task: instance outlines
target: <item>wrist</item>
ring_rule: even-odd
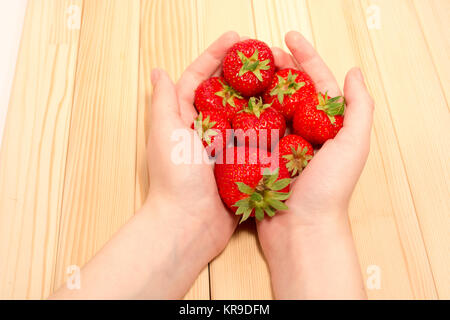
[[[302,203],[298,203],[298,201],[288,201],[287,204],[289,208],[287,214],[291,220],[289,224],[293,226],[311,226],[324,227],[336,225],[342,225],[342,223],[348,221],[348,204],[329,204],[318,201],[314,201],[308,204]]]
[[[336,212],[325,214],[319,217],[304,215],[298,212],[286,212],[268,222],[267,224],[261,222],[260,229],[265,234],[271,234],[270,239],[261,239],[262,245],[268,260],[279,261],[279,259],[285,259],[291,257],[295,258],[295,254],[300,248],[300,246],[309,246],[319,243],[327,242],[331,243],[337,239],[344,237],[350,237],[352,236],[348,218],[346,213]]]
[[[349,222],[344,214],[335,219],[331,219],[325,223],[317,223],[307,224],[300,222],[286,228],[285,231],[262,241],[262,245],[272,277],[272,284],[277,298],[294,298],[298,299],[309,298],[317,299],[330,298],[364,298],[364,293],[361,274]],[[330,290],[329,286],[333,286],[337,289]]]
[[[216,249],[213,242],[209,237],[208,229],[203,222],[192,218],[187,214],[186,209],[181,206],[173,199],[163,194],[149,193],[146,201],[138,213],[147,216],[147,219],[151,220],[157,225],[159,229],[170,234],[174,244],[180,257],[184,260],[194,259],[202,266],[206,265],[209,261],[215,257],[216,253]]]

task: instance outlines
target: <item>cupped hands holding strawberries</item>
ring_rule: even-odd
[[[194,102],[199,115],[193,125],[202,139],[209,155],[214,156],[218,154],[220,159],[215,166],[215,176],[220,196],[229,209],[242,217],[241,222],[254,215],[260,221],[266,216],[273,217],[278,210],[289,209],[283,202],[289,198],[290,192],[280,196],[266,184],[271,171],[279,176],[271,179],[274,183],[281,179],[288,191],[291,180],[302,172],[314,156],[313,145],[319,147],[328,140],[334,138],[342,127],[345,108],[344,98],[339,95],[330,97],[327,91],[322,92],[318,91],[310,75],[290,58],[288,65],[276,62],[272,51],[264,42],[252,39],[247,39],[236,43],[227,50],[222,63],[223,77],[212,77],[204,80],[196,89]],[[249,147],[251,154],[260,153],[253,164],[247,157],[241,157],[244,163],[236,163],[234,158],[225,159],[226,154],[232,152],[249,153]],[[255,165],[268,151],[272,166],[267,167]],[[208,125],[194,125],[206,117],[222,118]],[[295,133],[284,137],[287,129]],[[284,171],[289,174],[282,179]],[[224,124],[225,116],[228,122]],[[234,140],[230,141],[233,134]]]
[[[369,152],[373,105],[359,69],[352,69],[347,75],[344,88],[345,100],[331,72],[307,40],[295,31],[286,34],[286,43],[292,54],[277,48],[270,48],[263,42],[251,39],[241,40],[236,33],[230,32],[223,35],[189,66],[175,87],[163,70],[154,70],[152,74],[154,89],[148,150],[150,189],[146,206],[155,207],[167,202],[172,207],[168,223],[177,225],[188,233],[203,233],[202,244],[205,249],[203,263],[207,262],[223,250],[237,225],[237,215],[242,222],[253,216],[258,220],[258,236],[272,272],[285,273],[289,271],[279,265],[287,253],[279,248],[290,246],[291,235],[304,227],[327,226],[334,222],[347,228],[347,210],[350,197],[363,168]],[[194,144],[193,151],[204,158],[215,157],[215,162],[174,164],[170,156],[177,144],[171,138],[173,130],[190,129],[191,142],[197,139],[203,143]],[[281,287],[290,285],[288,275],[281,275],[274,285],[275,295],[283,296]],[[359,269],[351,252],[346,268],[357,274]]]

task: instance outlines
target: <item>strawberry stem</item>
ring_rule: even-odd
[[[199,137],[209,145],[212,143],[212,137],[218,135],[217,131],[212,129],[216,124],[216,122],[212,121],[210,121],[210,116],[208,116],[204,120],[201,111],[198,116],[194,121],[194,129],[197,133]]]
[[[215,93],[215,95],[216,95],[222,98],[222,103],[224,107],[228,104],[235,108],[237,107],[235,103],[235,98],[242,99],[243,99],[243,97],[229,85],[225,84],[220,80],[218,80],[222,86],[222,90]]]
[[[271,90],[270,95],[273,96],[277,96],[279,103],[283,103],[285,94],[286,95],[291,95],[298,91],[299,89],[305,85],[305,82],[298,82],[298,83],[295,81],[298,75],[299,74],[292,74],[290,69],[287,78],[284,78],[279,75],[277,75],[278,79],[278,84]]]
[[[291,147],[291,154],[285,155],[284,154],[283,158],[289,161],[286,163],[286,167],[291,174],[292,177],[296,175],[297,173],[301,173],[306,166],[307,166],[309,162],[309,161],[314,157],[308,154],[307,155],[308,149],[307,147],[302,148],[300,144],[298,144],[297,150],[293,147]]]
[[[242,66],[239,72],[239,76],[243,75],[247,72],[252,72],[257,78],[261,83],[263,81],[261,73],[262,70],[269,70],[270,68],[269,64],[271,60],[267,59],[261,62],[259,59],[259,53],[258,49],[255,48],[253,55],[249,58],[243,53],[241,51],[237,51],[237,53],[242,63]]]
[[[271,173],[269,169],[265,169],[263,176],[256,187],[252,188],[244,183],[240,182],[236,182],[237,185],[240,192],[248,196],[236,202],[233,206],[238,208],[235,215],[242,215],[240,223],[248,219],[253,211],[255,212],[255,216],[260,222],[264,217],[264,213],[271,217],[274,216],[277,210],[287,210],[288,208],[282,201],[287,200],[291,193],[279,192],[281,190],[287,187],[291,183],[292,179],[288,178],[277,180],[279,176],[279,170],[278,168]]]
[[[262,98],[259,98],[251,97],[246,107],[242,108],[244,109],[238,112],[246,112],[244,113],[254,114],[258,119],[262,113],[268,108],[271,107],[271,104],[264,104]]]
[[[319,110],[324,111],[327,115],[332,124],[335,124],[335,116],[338,115],[343,115],[345,111],[345,99],[343,96],[339,96],[332,98],[328,98],[328,96],[327,91],[325,94],[319,93],[318,94],[318,99],[319,103],[316,107],[318,111]]]

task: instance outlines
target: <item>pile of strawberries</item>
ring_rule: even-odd
[[[260,221],[266,214],[271,217],[279,210],[287,210],[284,202],[290,196],[289,186],[293,178],[302,172],[314,155],[314,148],[335,137],[342,127],[345,104],[343,97],[328,97],[327,93],[316,92],[315,86],[309,75],[302,71],[291,68],[276,70],[271,49],[264,42],[250,39],[235,44],[228,50],[223,62],[223,76],[210,78],[199,85],[195,93],[195,105],[199,113],[192,126],[202,140],[208,154],[217,158],[214,171],[219,193],[224,203],[237,215],[242,215],[241,222],[253,215]],[[250,130],[258,139],[248,139]],[[285,135],[287,131],[294,133]]]

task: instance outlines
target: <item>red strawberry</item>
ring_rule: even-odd
[[[253,146],[256,147],[258,143],[260,148],[267,148],[270,150],[275,144],[272,145],[271,141],[272,137],[272,130],[278,130],[278,139],[284,136],[286,128],[286,124],[282,115],[268,104],[263,104],[262,99],[259,99],[252,97],[249,101],[247,106],[241,111],[236,114],[232,122],[232,126],[235,131],[235,134],[238,139],[238,143],[244,143],[245,134],[249,136],[254,133],[250,129],[254,129],[255,139],[249,138],[249,146]],[[261,140],[265,140],[260,142],[260,136],[262,137]],[[265,135],[267,139],[263,139]],[[243,131],[238,131],[239,128]]]
[[[256,40],[250,39],[244,41],[238,42],[229,49],[223,61],[223,67],[224,77],[232,87],[244,95],[248,97],[257,95],[263,92],[270,84],[275,71],[274,58],[271,49],[263,42]]]
[[[272,106],[277,110],[288,120],[292,119],[296,108],[303,105],[307,100],[316,95],[315,85],[309,75],[304,72],[289,68],[287,69],[283,69],[276,72],[271,84],[265,92],[263,96],[265,103],[272,103]]]
[[[278,145],[278,149],[280,160],[280,167],[286,168],[290,173],[292,177],[293,177],[302,172],[314,155],[314,151],[312,145],[304,139],[297,135],[292,134],[288,135],[281,139]]]
[[[343,125],[343,117],[345,109],[345,99],[341,96],[330,98],[325,94],[320,93],[303,106],[297,109],[294,116],[293,124],[294,132],[301,136],[314,145],[319,145],[330,139],[334,138]]]
[[[289,197],[289,185],[291,181],[289,177],[289,173],[286,169],[272,168],[268,158],[261,158],[259,149],[243,147],[232,147],[227,149],[225,153],[233,152],[234,156],[233,161],[227,161],[223,163],[216,163],[214,171],[219,193],[224,203],[237,215],[242,215],[241,222],[245,221],[250,216],[254,216],[259,220],[264,219],[264,213],[271,217],[274,216],[277,210],[288,210],[287,206],[282,202]]]
[[[208,110],[212,110],[226,114],[228,121],[231,121],[235,114],[240,110],[242,110],[243,106],[247,104],[247,99],[244,98],[230,86],[228,85],[223,77],[214,77],[209,79],[208,79],[201,83],[196,90],[195,95],[195,105],[198,111],[201,112]]]
[[[205,147],[208,154],[214,157],[216,153],[221,151],[226,148],[226,143],[230,140],[231,136],[231,128],[230,124],[227,120],[226,116],[220,113],[214,111],[208,110],[209,111],[200,112],[198,116],[194,121],[194,122],[190,127],[195,130],[201,139]]]

